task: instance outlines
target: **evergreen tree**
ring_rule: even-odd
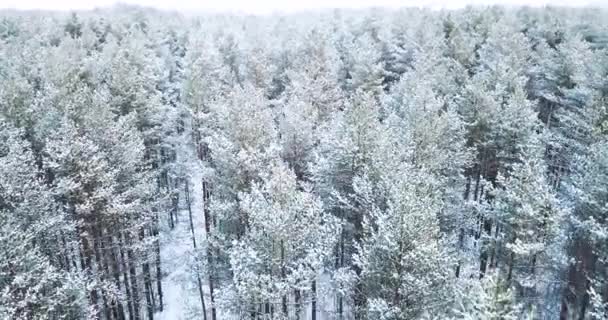
[[[270,314],[272,318],[280,319],[299,317],[304,307],[304,297],[315,300],[310,294],[317,276],[331,256],[331,250],[334,244],[338,226],[334,217],[324,212],[320,200],[308,191],[309,186],[299,186],[295,174],[280,162],[272,165],[264,175],[262,184],[253,186],[251,192],[242,195],[240,205],[243,211],[248,215],[247,228],[245,235],[235,243],[231,251],[231,267],[234,272],[234,281],[239,302],[231,302],[235,306],[239,306],[244,312]]]

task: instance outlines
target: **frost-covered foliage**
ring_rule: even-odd
[[[212,319],[607,319],[608,308],[608,12],[601,9],[470,8],[448,11],[417,9],[338,10],[269,16],[189,15],[125,6],[70,13],[0,11],[0,319],[114,319],[195,318]]]

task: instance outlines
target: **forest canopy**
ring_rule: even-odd
[[[0,319],[320,319],[394,320],[412,319],[608,319],[608,11],[602,9],[470,7],[457,10],[404,9],[330,10],[283,15],[187,14],[121,5],[109,8],[74,12],[0,11]]]

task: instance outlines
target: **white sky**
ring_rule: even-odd
[[[191,11],[236,11],[255,14],[262,14],[276,11],[285,12],[291,12],[301,10],[325,8],[358,8],[374,6],[385,7],[422,6],[437,8],[458,8],[468,4],[481,5],[501,4],[508,5],[519,5],[542,6],[547,4],[565,6],[608,5],[608,0],[256,0],[124,0],[120,1],[114,0],[0,0],[0,8],[27,9],[62,10],[93,9],[91,8],[109,6],[118,2],[148,6],[164,9],[173,9]]]

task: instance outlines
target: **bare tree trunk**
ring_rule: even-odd
[[[174,191],[171,196],[171,207],[169,217],[169,226],[172,231],[175,227],[175,223],[177,223],[177,215],[179,208],[179,192],[175,191]]]
[[[112,276],[118,292],[121,292],[120,273],[119,267],[116,255],[114,251],[114,244],[112,240],[112,236],[111,235],[107,237],[108,241],[102,242],[104,245],[105,259],[110,260],[106,263],[111,267]],[[112,303],[116,306],[115,311],[115,318],[119,320],[124,320],[125,318],[124,307],[121,301],[116,299]]]
[[[295,289],[297,290],[294,290],[294,319],[295,319],[299,320],[302,308],[301,294],[299,290]]]
[[[116,237],[118,238],[119,246],[118,248],[120,256],[120,260],[123,273],[123,280],[125,288],[126,295],[127,301],[127,305],[129,320],[135,320],[134,316],[135,312],[133,306],[133,298],[131,292],[129,281],[129,276],[127,271],[128,269],[124,251],[125,249],[124,243],[120,234]]]
[[[352,267],[357,277],[357,280],[355,284],[355,291],[353,295],[353,301],[355,310],[355,319],[364,319],[364,311],[366,307],[367,303],[367,299],[364,284],[361,280],[360,282],[362,270],[360,266],[356,264],[353,264]],[[362,214],[359,212],[355,212],[354,227],[354,239],[355,243],[360,243],[362,236]]]
[[[458,243],[459,253],[460,253],[455,272],[455,277],[458,278],[459,278],[460,274],[461,264],[462,262],[460,256],[462,253],[462,252],[464,245],[465,230],[464,228],[460,228],[459,232]]]
[[[582,293],[582,297],[581,306],[579,314],[579,320],[585,320],[587,311],[589,306],[590,300],[589,290],[591,285],[591,279],[595,273],[596,268],[596,264],[598,259],[597,255],[594,253],[592,248],[587,244],[588,251],[585,259],[583,259],[582,272],[585,278]]]
[[[284,242],[282,239],[280,242],[280,263],[281,281],[284,281],[286,277],[285,266],[285,251]],[[287,296],[283,294],[282,301],[282,311],[284,316],[288,318],[287,300]]]
[[[464,227],[460,227],[459,232],[458,243],[459,257],[455,271],[455,277],[459,279],[462,266],[462,260],[461,258],[464,247],[465,238],[467,231]],[[471,174],[468,168],[466,175],[467,175],[464,194],[462,198],[466,201],[469,199],[471,186]],[[461,221],[461,225],[465,225],[465,221]]]
[[[515,253],[513,252],[511,252],[509,261],[508,266],[508,271],[507,278],[506,280],[508,285],[510,285],[512,278],[513,268],[515,257]]]
[[[477,163],[476,177],[475,182],[475,186],[473,194],[473,200],[476,201],[481,201],[479,195],[481,180],[481,165]],[[475,231],[475,239],[479,239],[481,235],[481,227]],[[479,222],[481,218],[479,215],[477,218],[478,219],[478,225],[482,225]]]
[[[70,254],[70,258],[72,265],[73,270],[78,270],[78,259],[77,257],[81,255],[80,251],[78,247],[79,244],[78,244],[77,240],[73,242],[74,241],[67,240],[67,245],[69,246]]]
[[[499,223],[496,223],[495,226],[494,239],[496,239],[492,253],[490,264],[491,269],[492,268],[498,268],[501,256],[501,243],[499,239],[500,227]]]
[[[124,235],[127,248],[127,262],[128,266],[132,298],[133,310],[133,318],[136,320],[142,319],[140,317],[139,291],[138,287],[136,263],[132,247],[132,243],[131,238],[126,232]]]
[[[208,283],[211,303],[211,316],[212,320],[216,320],[216,313],[214,297],[214,281],[213,277],[215,273],[214,267],[213,260],[212,248],[208,246],[205,253],[207,260]],[[202,183],[203,193],[203,209],[205,224],[205,237],[208,243],[209,235],[211,231],[211,225],[212,221],[210,212],[209,207],[210,191],[208,187],[207,182],[203,181]]]
[[[490,249],[488,248],[491,244],[486,241],[482,241],[483,245],[482,243],[480,258],[480,279],[481,277],[482,279],[485,274],[487,269],[488,257]],[[489,236],[491,236],[492,230],[492,222],[489,218],[485,217],[481,219],[483,219],[483,228],[482,232],[488,235]]]
[[[158,212],[156,212],[156,217],[152,231],[152,234],[154,238],[155,262],[156,285],[159,301],[159,306],[158,310],[163,312],[164,306],[163,297],[162,280],[161,255],[159,233],[159,229]]]
[[[204,298],[204,294],[203,290],[202,283],[200,275],[197,270],[196,278],[197,276],[197,281],[198,289],[202,307],[203,319],[206,320],[207,320],[207,314],[205,302]]]
[[[105,259],[102,259],[101,250],[99,247],[101,239],[100,235],[101,235],[99,228],[95,227],[92,230],[94,252],[97,265],[97,270],[98,276],[102,282],[106,281],[109,274],[108,267],[104,262]],[[103,309],[106,319],[112,319],[112,313],[113,313],[109,304],[107,291],[102,287],[101,291],[102,295]]]
[[[61,241],[63,248],[64,253],[65,265],[64,267],[66,271],[70,272],[70,267],[71,261],[70,252],[71,252],[69,247],[65,239],[65,236],[63,232],[61,232]]]
[[[343,228],[341,229],[337,253],[336,265],[337,269],[343,267],[344,263],[344,233]],[[344,308],[343,303],[343,297],[339,293],[338,298],[338,311],[337,309],[339,319],[343,319],[343,312]],[[342,225],[343,227],[343,223],[342,221]]]
[[[312,283],[312,292],[311,311],[311,320],[316,320],[317,316],[317,296],[316,279],[314,279]]]
[[[572,286],[576,280],[576,264],[573,263],[568,266],[568,276],[566,284],[564,286],[564,291],[562,295],[562,298],[560,312],[560,320],[569,320],[570,309],[575,299],[573,290]]]
[[[189,216],[189,224],[191,233],[191,237],[195,254],[197,251],[197,246],[195,234],[194,229],[193,219],[189,186],[189,181],[186,179],[184,182],[185,200],[187,205]],[[195,266],[196,270],[196,273],[198,289],[200,297],[203,315],[203,318],[206,320],[207,318],[206,305],[205,306],[204,293],[202,283],[200,275],[198,261]]]
[[[588,278],[586,281],[585,279],[585,290],[583,296],[579,313],[578,320],[585,320],[585,318],[590,298],[588,291],[590,286],[590,282]]]
[[[148,260],[149,257],[146,251],[143,258],[142,268],[144,283],[144,295],[146,299],[146,307],[148,318],[149,320],[153,319],[154,310],[153,306],[154,302],[153,302],[150,267]],[[142,227],[139,232],[139,238],[142,243],[145,237],[145,232]],[[146,249],[143,250],[147,251]]]
[[[82,246],[83,255],[81,257],[82,269],[88,273],[92,273],[92,261],[93,251],[89,244],[89,240],[85,236],[80,233],[80,239]],[[92,288],[89,292],[89,300],[91,305],[95,308],[96,312],[93,319],[99,319],[99,312],[98,314],[99,309],[98,302],[99,298],[96,288]],[[89,234],[93,234],[90,231]]]

